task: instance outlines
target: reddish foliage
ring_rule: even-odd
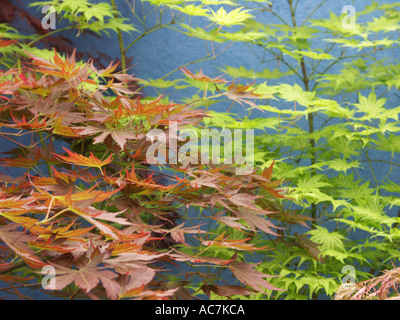
[[[155,299],[190,298],[191,294],[185,287],[193,275],[202,276],[208,284],[202,289],[224,296],[239,294],[250,294],[263,288],[275,290],[265,279],[266,275],[254,269],[254,265],[238,260],[236,252],[261,250],[249,242],[257,231],[276,236],[274,224],[268,218],[273,212],[260,205],[260,187],[271,197],[281,196],[277,189],[279,182],[271,181],[272,167],[260,173],[254,172],[245,176],[235,176],[231,167],[191,164],[184,167],[172,166],[179,173],[170,175],[149,167],[145,154],[151,143],[146,138],[146,133],[153,128],[167,131],[170,120],[178,124],[178,130],[187,124],[198,125],[206,115],[205,111],[191,109],[190,105],[162,103],[160,99],[145,103],[138,98],[132,98],[132,93],[124,85],[134,77],[114,73],[115,65],[99,71],[92,63],[76,63],[74,54],[64,59],[55,52],[52,62],[33,56],[29,64],[19,71],[7,70],[0,83],[1,106],[0,125],[8,130],[0,132],[0,137],[14,142],[16,146],[1,162],[1,166],[26,168],[25,175],[15,178],[2,174],[0,178],[1,193],[0,204],[0,276],[9,276],[8,281],[25,283],[26,279],[10,273],[21,266],[38,271],[44,266],[52,266],[56,272],[54,295],[66,294],[79,297],[120,299],[124,298]],[[182,262],[206,264],[229,269],[243,284],[252,288],[232,286],[218,286],[211,275],[204,273],[187,273],[185,278],[168,287],[160,274],[166,263],[178,264]],[[218,213],[204,214],[204,223],[208,220],[248,233],[241,239],[232,238],[228,231],[216,237],[202,227],[207,223],[191,226],[175,222],[176,218],[183,218],[187,208],[217,209]],[[234,253],[230,259],[208,256],[189,244],[188,237],[200,240],[200,248],[219,247]],[[60,151],[55,141],[61,141],[67,147]],[[100,77],[107,79],[102,85],[94,81]]]
[[[400,268],[393,267],[393,269],[384,271],[381,275],[365,281],[357,283],[345,283],[340,287],[335,296],[335,300],[400,300],[400,295],[399,291],[400,283]]]

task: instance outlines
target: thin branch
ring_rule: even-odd
[[[119,28],[117,32],[120,50],[121,58],[121,64],[122,72],[125,72],[127,67],[126,62],[126,52],[124,48],[124,46],[122,32]],[[118,19],[119,17],[117,7],[115,1],[116,0],[111,0],[111,3],[114,10],[115,11],[114,14],[115,19]]]

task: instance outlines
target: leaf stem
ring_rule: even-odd
[[[41,36],[36,38],[29,43],[28,46],[32,46],[35,43],[42,40],[43,39],[56,33],[72,29],[77,25],[71,25],[69,26],[49,32]]]

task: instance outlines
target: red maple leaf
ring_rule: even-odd
[[[10,223],[0,228],[0,239],[11,249],[16,253],[21,256],[28,265],[32,268],[36,269],[44,266],[46,263],[41,260],[36,256],[34,251],[28,246],[27,242],[32,241],[36,239],[36,237],[31,236],[22,231],[17,230],[20,226],[14,223]]]
[[[129,297],[138,295],[138,289],[141,288],[141,289],[146,285],[153,279],[155,275],[155,271],[147,266],[137,268],[130,272],[128,277],[125,277],[125,281],[122,283],[121,290],[121,297]]]
[[[205,294],[209,297],[210,297],[210,292],[212,292],[220,296],[229,297],[233,295],[253,295],[256,293],[244,287],[237,286],[231,285],[213,285],[203,284],[200,289],[204,291]]]
[[[221,79],[220,80],[221,76],[218,77],[213,79],[207,76],[203,73],[201,69],[200,69],[199,73],[195,74],[191,72],[185,67],[181,67],[180,69],[184,74],[190,78],[198,81],[216,83],[225,83],[228,81]]]
[[[119,146],[123,150],[127,140],[131,139],[135,140],[143,138],[145,136],[142,134],[136,133],[132,130],[112,128],[108,128],[104,126],[91,126],[87,125],[78,135],[95,135],[99,133],[101,134],[93,138],[94,144],[103,142],[110,134],[113,139]],[[80,126],[76,129],[82,129]]]
[[[75,261],[76,269],[72,269],[61,265],[55,264],[54,265],[56,273],[55,282],[55,290],[61,290],[71,283],[75,283],[79,288],[88,293],[93,289],[101,282],[105,288],[108,294],[112,298],[117,298],[116,292],[119,292],[120,285],[114,280],[117,276],[116,273],[110,270],[106,270],[106,267],[101,265],[105,254],[101,254],[96,247],[87,260],[86,255]]]
[[[270,277],[275,277],[273,276],[267,275],[255,269],[256,264],[250,264],[243,262],[239,262],[229,266],[230,269],[239,281],[240,281],[244,284],[249,286],[257,291],[265,293],[264,289],[279,291],[283,291],[283,290],[273,286],[267,281],[263,278]]]

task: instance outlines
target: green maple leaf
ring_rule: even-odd
[[[298,180],[297,184],[299,189],[306,190],[316,190],[324,187],[331,186],[331,184],[327,182],[322,181],[322,179],[326,177],[323,175],[316,175],[312,176],[308,175]]]
[[[223,0],[201,0],[201,2],[205,5],[220,5],[224,4],[233,6],[237,6],[237,3],[233,2],[235,1]]]
[[[196,6],[192,4],[190,4],[183,7],[182,7],[175,5],[171,6],[171,8],[182,12],[190,16],[208,16],[208,12],[210,12],[206,9],[204,9],[200,6]]]
[[[321,53],[313,51],[306,51],[294,50],[293,53],[296,53],[300,55],[308,57],[315,60],[332,60],[336,59],[335,57],[329,54],[325,53]]]
[[[88,0],[77,1],[73,0],[62,0],[60,4],[56,3],[56,7],[55,5],[56,10],[61,12],[64,11],[72,13],[81,12],[88,9],[89,8],[89,4]]]
[[[113,10],[111,6],[107,3],[98,3],[100,4],[96,4],[89,7],[80,7],[78,8],[78,12],[84,13],[83,14],[87,20],[88,21],[93,17],[102,22],[104,22],[104,18],[108,16],[109,17],[113,17]]]
[[[159,6],[162,5],[175,5],[182,4],[186,1],[182,0],[141,0],[143,1],[151,3],[153,5]]]
[[[359,103],[355,104],[359,111],[364,113],[367,115],[362,118],[362,120],[371,120],[372,118],[376,118],[380,116],[381,114],[386,112],[386,109],[383,108],[386,102],[386,99],[377,99],[375,92],[372,91],[368,97],[369,98],[362,96],[364,95],[359,94]]]
[[[396,19],[388,19],[387,17],[383,16],[378,18],[373,18],[373,22],[369,22],[368,25],[368,29],[375,32],[379,32],[381,31],[386,32],[395,31],[400,29],[399,21]]]
[[[320,226],[315,226],[316,229],[308,231],[309,232],[305,233],[311,235],[311,241],[321,244],[319,248],[323,253],[325,250],[338,250],[345,251],[345,249],[343,241],[347,238],[338,232],[329,232],[327,228]]]
[[[329,168],[334,170],[337,171],[342,171],[346,173],[347,171],[348,170],[354,168],[359,168],[362,166],[361,165],[358,161],[354,161],[348,162],[347,160],[343,159],[336,159],[328,161],[324,164],[328,165]]]
[[[298,84],[292,85],[294,86],[287,84],[282,84],[279,91],[280,95],[281,98],[287,101],[295,101],[301,104],[306,106],[310,105],[313,101],[315,97],[315,92],[310,92],[304,91]]]
[[[239,8],[232,10],[228,14],[222,6],[217,12],[214,12],[211,8],[210,11],[212,15],[212,16],[208,17],[208,19],[217,24],[221,26],[228,26],[228,27],[236,25],[242,25],[244,21],[248,19],[253,17],[252,15],[248,13],[251,10],[244,10],[241,8]]]

